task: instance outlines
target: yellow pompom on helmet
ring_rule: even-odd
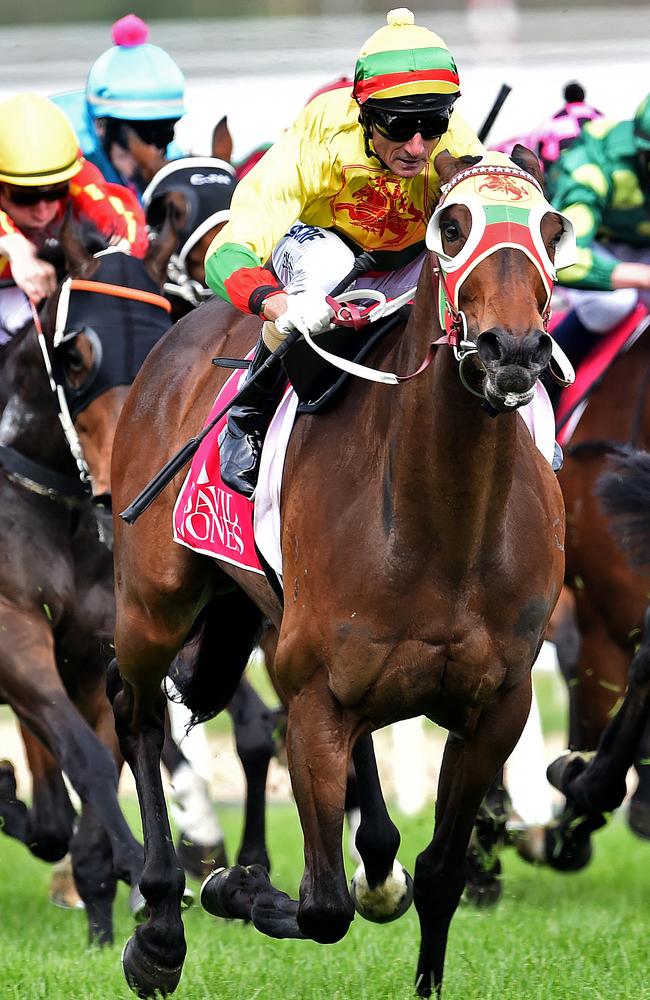
[[[0,103],[0,182],[18,186],[47,186],[64,182],[73,177],[82,168],[79,159],[79,145],[74,131],[65,113],[47,98],[33,93],[23,93]]]
[[[449,109],[460,94],[459,78],[455,62],[445,43],[438,35],[426,28],[415,24],[413,12],[405,8],[391,10],[387,15],[387,24],[374,33],[363,46],[356,61],[353,95],[360,107],[371,107],[381,100],[381,107],[401,112]]]

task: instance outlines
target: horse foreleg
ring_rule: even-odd
[[[495,775],[503,765],[521,733],[530,707],[530,677],[517,686],[496,696],[491,705],[482,712],[475,732],[471,739],[462,739],[450,735],[446,743],[440,775],[434,835],[430,845],[417,857],[414,884],[414,898],[420,921],[421,941],[416,977],[416,988],[419,995],[427,997],[434,991],[440,994],[449,925],[457,907],[465,884],[465,859],[472,828],[482,799]]]
[[[355,843],[363,861],[353,877],[350,891],[356,909],[364,918],[381,923],[389,922],[403,915],[411,904],[413,897],[412,878],[395,858],[401,841],[399,832],[389,815],[382,794],[371,735],[360,737],[353,751],[353,758],[358,788],[361,821],[356,834]]]
[[[139,886],[149,908],[148,920],[138,927],[123,949],[122,962],[128,985],[141,997],[153,997],[158,991],[164,995],[174,991],[179,982],[186,951],[184,932],[180,914],[185,882],[184,873],[176,857],[163,792],[160,763],[163,744],[166,700],[160,686],[168,663],[160,671],[153,670],[150,682],[137,687],[120,677],[118,665],[115,659],[109,669],[108,688],[113,707],[116,728],[122,752],[134,774],[142,820],[145,845],[145,863]]]
[[[287,747],[291,780],[303,830],[305,849],[305,871],[301,885],[299,902],[274,888],[266,871],[260,865],[237,866],[214,873],[202,886],[201,901],[205,909],[217,916],[249,920],[261,931],[272,937],[287,938],[309,937],[322,943],[332,943],[344,936],[354,915],[354,907],[348,891],[342,857],[342,833],[347,772],[354,727],[328,691],[314,685],[301,691],[289,704]]]
[[[266,845],[265,811],[266,801],[265,795],[268,770],[271,759],[275,753],[274,733],[275,729],[275,716],[247,681],[242,679],[228,707],[234,726],[236,746],[246,779],[245,819],[242,840],[237,859],[240,865],[258,864],[270,871],[271,867]]]
[[[60,861],[68,851],[73,835],[76,814],[72,804],[58,763],[42,743],[21,722],[20,729],[27,760],[32,778],[32,803],[27,816],[28,835],[26,842],[31,852],[37,857],[48,862]]]
[[[647,612],[642,642],[630,665],[629,684],[623,703],[604,731],[595,754],[591,758],[578,754],[569,754],[550,765],[549,776],[553,783],[567,798],[566,808],[557,828],[562,836],[563,850],[574,841],[579,846],[588,839],[589,835],[607,822],[608,815],[621,805],[626,795],[626,776],[636,757],[650,718],[650,612]],[[556,867],[561,866],[553,855],[553,840],[547,846],[548,862]],[[557,827],[551,827],[548,834],[552,835]],[[567,819],[568,815],[573,818],[570,825]]]

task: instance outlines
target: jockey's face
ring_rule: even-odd
[[[13,202],[11,198],[11,189],[7,186],[2,186],[0,190],[0,208],[7,213],[15,224],[20,230],[37,231],[47,228],[54,219],[59,209],[60,201],[51,201],[42,199],[31,205],[20,205]]]
[[[423,171],[432,152],[439,142],[440,136],[425,141],[420,133],[416,133],[412,138],[405,142],[393,141],[384,137],[373,126],[372,133],[372,144],[376,153],[392,172],[398,176],[406,178],[415,177]]]

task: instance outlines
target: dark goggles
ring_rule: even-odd
[[[407,142],[419,133],[424,141],[428,141],[441,136],[448,130],[450,112],[446,110],[440,110],[411,113],[397,113],[384,111],[374,107],[366,110],[371,123],[384,138],[396,142]]]
[[[69,193],[69,186],[67,183],[62,185],[42,187],[28,187],[5,185],[5,190],[8,198],[14,205],[24,207],[32,207],[43,201],[52,203],[63,200]]]
[[[164,150],[173,141],[175,125],[178,119],[166,119],[154,121],[131,121],[115,119],[107,119],[107,125],[106,138],[109,145],[114,141],[125,150],[129,151],[129,130],[133,131],[143,143]]]

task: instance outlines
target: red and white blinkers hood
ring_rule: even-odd
[[[458,173],[441,191],[441,198],[427,228],[426,245],[437,257],[441,271],[441,316],[447,300],[444,319],[448,332],[452,318],[448,312],[459,313],[459,293],[462,283],[482,260],[500,249],[513,248],[522,251],[533,263],[541,276],[547,295],[543,313],[547,312],[557,271],[574,264],[576,257],[575,233],[571,221],[548,202],[536,180],[502,154],[492,153],[482,159],[480,163]],[[444,251],[440,227],[442,212],[453,205],[464,205],[471,214],[471,228],[467,240],[458,254],[451,256]],[[542,219],[548,212],[560,217],[563,223],[563,232],[555,253],[555,261],[551,261],[542,237],[541,228]]]

